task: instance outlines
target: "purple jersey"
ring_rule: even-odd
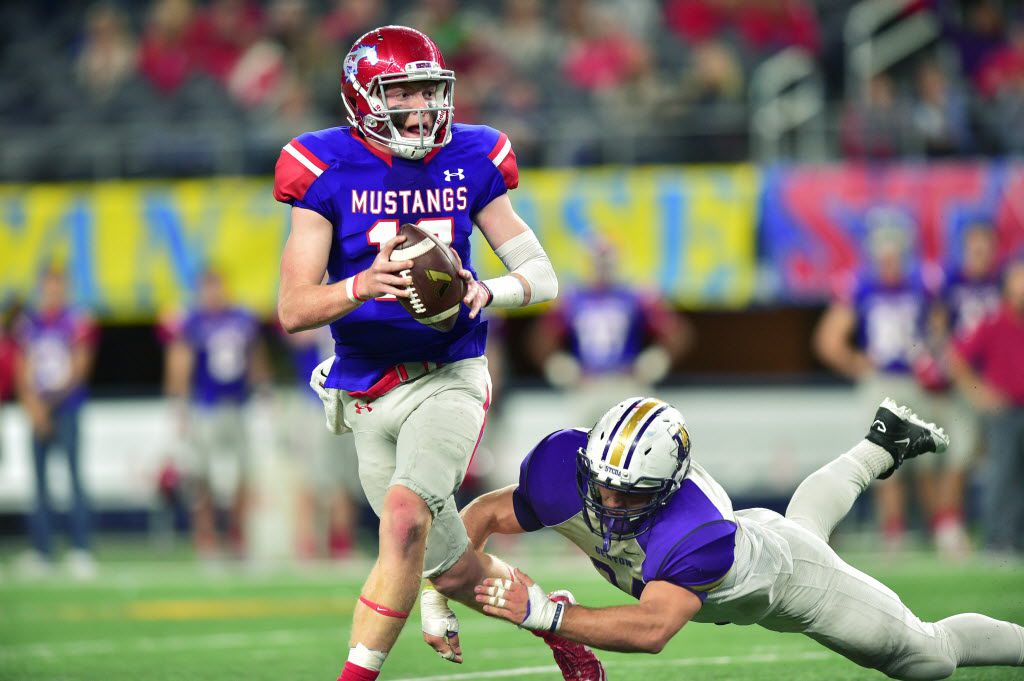
[[[84,386],[77,386],[69,391],[73,377],[73,351],[75,347],[93,343],[95,339],[95,327],[90,317],[83,313],[67,308],[51,313],[27,312],[18,326],[19,343],[25,356],[31,367],[30,379],[34,388],[43,400],[50,403],[77,404],[84,396]]]
[[[192,378],[192,398],[198,405],[207,406],[225,402],[242,403],[248,398],[250,357],[259,332],[258,322],[251,314],[241,309],[230,308],[218,311],[195,310],[189,313],[182,322],[181,337],[190,347],[194,354]]]
[[[638,598],[648,581],[666,581],[693,591],[703,600],[724,578],[733,566],[737,526],[726,494],[697,464],[693,464],[681,487],[658,513],[652,528],[634,539],[613,541],[608,551],[603,550],[603,539],[591,532],[584,519],[582,502],[575,490],[577,452],[586,446],[587,433],[581,429],[558,431],[546,437],[530,452],[521,465],[519,485],[512,496],[517,521],[527,532],[549,527],[568,538],[587,554],[594,565],[608,581],[621,590]]]
[[[628,371],[643,348],[647,329],[647,312],[644,300],[636,291],[620,286],[605,288],[578,289],[569,293],[555,314],[555,319],[568,339],[572,354],[576,357],[585,373],[593,375]]]
[[[466,268],[473,272],[469,246],[474,216],[492,201],[518,185],[518,172],[508,136],[489,127],[455,124],[450,143],[429,153],[422,161],[412,161],[378,151],[348,126],[303,134],[285,146],[276,168],[275,197],[282,202],[319,213],[335,227],[327,268],[330,283],[339,282],[370,267],[382,245],[395,236],[402,223],[415,223],[454,247]],[[364,304],[331,324],[335,345],[336,360],[325,386],[354,391],[367,389],[397,363],[427,361],[446,363],[483,355],[487,328],[481,317],[470,320],[464,307],[454,328],[445,334],[415,321],[394,298],[384,297]]]
[[[995,276],[976,278],[969,278],[959,271],[947,278],[941,292],[941,300],[948,310],[950,330],[955,337],[966,337],[976,329],[981,321],[999,310],[1001,302],[1001,291],[999,279]]]
[[[877,370],[888,373],[909,373],[913,354],[922,341],[928,298],[927,291],[920,277],[916,275],[909,276],[900,284],[884,284],[869,272],[858,277],[849,305],[853,307],[857,320],[857,342]]]

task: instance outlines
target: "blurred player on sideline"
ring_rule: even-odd
[[[248,490],[248,456],[250,447],[244,409],[253,387],[269,389],[270,370],[257,319],[248,311],[230,305],[221,275],[210,269],[201,275],[196,306],[181,319],[170,321],[163,330],[168,340],[165,368],[165,392],[173,401],[173,414],[179,433],[188,443],[184,473],[191,498],[195,546],[198,554],[204,560],[217,559],[219,552],[216,510],[220,498],[230,499],[229,532],[232,548],[236,555],[242,555],[244,548],[244,523]]]
[[[591,252],[593,268],[590,282],[564,293],[558,303],[535,324],[530,341],[533,358],[552,385],[573,391],[573,403],[579,406],[587,422],[595,420],[604,410],[609,400],[649,391],[693,345],[693,327],[655,293],[641,291],[622,282],[617,276],[617,253],[611,243],[600,240]]]
[[[286,416],[282,421],[284,438],[288,443],[287,450],[293,454],[300,469],[301,486],[297,512],[297,549],[299,557],[307,560],[325,556],[334,559],[347,558],[354,549],[361,491],[358,484],[358,469],[354,445],[350,435],[330,441],[330,435],[324,427],[324,412],[319,396],[309,387],[309,378],[323,357],[333,353],[333,338],[325,327],[283,335],[290,352],[297,380],[295,393],[289,401]]]
[[[844,562],[827,543],[832,532],[873,479],[889,477],[905,460],[945,449],[949,442],[943,431],[887,398],[878,407],[864,439],[805,479],[795,491],[784,516],[762,507],[735,511],[726,492],[692,456],[689,431],[681,412],[658,399],[637,397],[616,404],[591,429],[563,429],[546,436],[522,461],[519,483],[484,495],[462,512],[473,546],[481,551],[491,533],[514,534],[550,527],[579,547],[608,582],[638,600],[632,605],[597,608],[550,600],[530,578],[517,571],[518,580],[488,578],[476,591],[486,613],[532,630],[552,633],[605,650],[658,653],[688,622],[759,625],[773,631],[801,633],[858,664],[899,679],[942,680],[961,667],[1000,665],[1024,666],[1024,628],[977,614],[958,614],[933,623],[922,621],[887,587]],[[793,426],[799,433],[799,414]]]
[[[67,554],[67,565],[73,577],[85,580],[95,575],[96,569],[91,551],[89,506],[82,479],[79,430],[80,412],[86,398],[86,385],[93,366],[98,331],[91,317],[68,306],[66,274],[50,269],[40,279],[38,307],[27,310],[20,321],[17,332],[20,348],[18,391],[20,401],[31,422],[32,448],[36,488],[36,505],[29,522],[34,550],[21,566],[28,572],[47,572],[53,559],[52,527],[54,516],[49,490],[47,460],[51,449],[58,448],[67,460],[71,490],[70,531],[73,549]]]
[[[813,342],[817,353],[824,364],[857,383],[862,405],[876,404],[888,394],[901,404],[923,404],[923,393],[911,369],[918,352],[923,347],[929,297],[922,275],[909,267],[914,237],[914,226],[909,217],[896,209],[881,207],[872,209],[865,217],[867,238],[867,264],[848,288],[830,305],[816,330]],[[898,477],[876,486],[875,493],[880,524],[889,550],[900,550],[904,541],[906,500],[902,480]],[[934,505],[931,476],[916,468],[918,498],[929,517]]]
[[[292,206],[290,234],[282,256],[278,311],[282,326],[290,332],[331,324],[336,356],[322,364],[324,376],[314,380],[334,431],[353,430],[362,485],[371,506],[381,518],[378,559],[362,590],[354,615],[348,659],[339,677],[343,681],[375,680],[416,599],[422,577],[430,578],[439,591],[474,606],[473,586],[486,576],[508,576],[510,568],[492,557],[472,551],[453,499],[479,442],[490,400],[490,385],[484,351],[487,328],[479,313],[484,306],[518,307],[555,298],[558,284],[549,259],[533,233],[513,209],[506,192],[518,185],[518,169],[508,136],[489,127],[453,123],[453,76],[433,40],[413,29],[387,25],[360,36],[343,62],[342,93],[350,126],[305,133],[284,146],[276,167],[274,197]],[[409,296],[410,279],[399,274],[413,265],[412,260],[390,260],[404,239],[396,236],[402,223],[416,223],[453,247],[465,269],[460,272],[467,284],[464,308],[452,330],[444,334],[415,321],[394,299]],[[426,592],[422,607],[428,640],[445,659],[462,661],[457,632],[449,627],[450,611],[437,592]],[[511,274],[482,282],[473,275],[469,236],[475,223]]]
[[[981,321],[972,332],[958,339],[950,352],[950,369],[957,385],[985,419],[988,461],[983,509],[983,520],[986,549],[996,552],[1013,552],[1024,555],[1024,496],[1020,493],[1024,485],[1024,256],[1019,256],[1006,265],[1003,277],[1003,303],[998,312]]]
[[[970,549],[963,519],[963,508],[966,472],[977,449],[981,431],[978,414],[969,402],[949,390],[950,384],[943,359],[954,339],[968,337],[984,319],[998,311],[1001,298],[996,237],[993,225],[977,221],[964,230],[959,262],[945,277],[941,288],[932,305],[929,323],[929,338],[930,352],[922,354],[914,363],[915,374],[932,399],[931,415],[947,424],[953,445],[942,462],[935,481],[935,509],[931,520],[937,549],[942,555],[952,558],[962,558]]]

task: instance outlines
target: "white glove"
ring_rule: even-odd
[[[579,362],[566,352],[555,352],[544,363],[543,369],[545,377],[551,385],[564,389],[573,387],[581,380],[582,371]]]
[[[327,430],[336,435],[341,435],[351,430],[344,421],[341,390],[325,387],[325,381],[335,360],[335,356],[331,357],[321,362],[311,373],[309,385],[317,394],[323,403],[325,411]]]
[[[659,382],[668,374],[672,362],[669,353],[662,347],[658,345],[652,345],[641,352],[637,357],[633,366],[633,373],[637,380],[644,384],[650,385]]]
[[[450,639],[459,633],[459,624],[456,614],[449,608],[447,598],[440,593],[433,589],[426,589],[422,592],[420,601],[421,615],[421,629],[426,634],[446,639]],[[437,651],[443,659],[454,661],[456,656],[453,650],[450,649],[446,652]]]

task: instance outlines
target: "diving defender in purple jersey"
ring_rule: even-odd
[[[314,383],[336,432],[349,428],[354,434],[362,486],[373,509],[381,517],[379,558],[364,586],[354,616],[348,659],[341,680],[375,680],[417,597],[421,576],[429,577],[440,592],[474,605],[473,586],[486,576],[509,576],[508,567],[494,558],[471,551],[453,497],[464,476],[483,429],[491,393],[484,351],[487,328],[480,313],[483,306],[518,307],[555,298],[558,283],[549,259],[533,233],[513,209],[506,192],[519,184],[515,157],[506,134],[488,127],[453,123],[453,77],[435,43],[418,30],[388,25],[359,37],[344,60],[341,86],[350,126],[305,133],[285,145],[276,167],[274,197],[291,205],[291,231],[282,256],[278,311],[282,326],[289,332],[331,324],[336,356],[316,369]],[[395,299],[409,296],[410,279],[401,275],[413,262],[389,260],[404,238],[395,236],[403,223],[414,223],[434,233],[458,254],[467,286],[465,306],[451,332],[439,332],[413,320]],[[449,611],[437,591],[424,598],[428,640],[445,659],[462,661],[456,632],[447,626]],[[511,273],[482,282],[475,280],[469,239],[474,223]]]
[[[808,477],[797,489],[784,516],[765,509],[734,510],[726,493],[690,455],[690,436],[683,416],[672,406],[653,398],[631,398],[610,409],[591,430],[562,430],[545,437],[522,462],[519,484],[481,496],[462,512],[473,546],[481,551],[491,533],[513,534],[550,527],[583,550],[606,580],[639,600],[637,604],[600,609],[550,601],[529,577],[518,572],[515,579],[488,579],[475,589],[486,613],[532,630],[551,632],[597,648],[629,652],[659,652],[687,622],[758,624],[773,631],[802,633],[855,662],[901,679],[943,679],[960,666],[1024,665],[1024,627],[975,614],[959,614],[935,623],[921,622],[890,589],[845,563],[828,545],[828,537],[872,479],[889,476],[904,460],[947,447],[945,432],[887,398],[879,406],[866,437],[846,453]]]

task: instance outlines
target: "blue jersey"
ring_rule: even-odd
[[[515,514],[520,525],[527,531],[550,527],[573,542],[589,556],[594,566],[608,581],[621,590],[638,598],[648,581],[666,581],[690,590],[704,600],[710,591],[717,587],[733,567],[737,525],[730,502],[724,491],[695,462],[680,488],[658,514],[651,528],[634,539],[613,541],[608,551],[604,550],[603,539],[590,531],[583,517],[584,507],[575,489],[577,451],[586,446],[587,434],[582,429],[558,431],[544,438],[530,453],[521,465],[519,484],[513,495]]]
[[[194,310],[184,318],[180,331],[182,340],[189,345],[194,354],[192,378],[192,398],[199,406],[209,406],[220,403],[241,403],[247,399],[249,391],[249,372],[251,354],[258,337],[259,328],[257,320],[246,311],[234,307],[217,311]]]
[[[571,352],[576,357],[585,373],[593,375],[628,371],[643,348],[647,331],[653,325],[649,320],[649,306],[639,293],[622,285],[605,288],[582,288],[569,292],[554,314],[568,340]]]
[[[87,314],[68,308],[48,313],[28,311],[20,321],[17,331],[18,341],[31,369],[30,379],[33,388],[43,400],[53,405],[60,404],[66,407],[77,406],[85,396],[85,386],[70,386],[73,379],[73,352],[76,347],[95,344],[95,324]]]
[[[896,284],[884,283],[867,271],[858,277],[850,302],[857,318],[857,342],[871,361],[877,371],[896,374],[909,373],[915,351],[921,345],[928,303],[928,294],[921,277],[915,274]]]
[[[279,201],[319,213],[333,225],[334,233],[327,266],[329,282],[339,282],[370,267],[382,245],[395,236],[402,223],[415,223],[454,247],[466,268],[473,272],[470,243],[474,215],[518,183],[518,171],[509,140],[504,134],[489,127],[455,124],[450,144],[434,150],[421,161],[412,161],[378,151],[348,126],[303,134],[286,145],[277,164],[274,194]],[[337,358],[325,386],[353,391],[366,390],[396,363],[426,361],[446,363],[483,355],[487,328],[480,315],[471,320],[465,307],[451,332],[441,332],[416,322],[393,297],[369,301],[331,324]]]
[[[966,337],[975,330],[982,320],[999,310],[1001,302],[1001,289],[998,277],[993,275],[979,278],[970,278],[959,271],[949,276],[944,283],[941,293],[941,300],[948,311],[950,330],[956,337]]]

